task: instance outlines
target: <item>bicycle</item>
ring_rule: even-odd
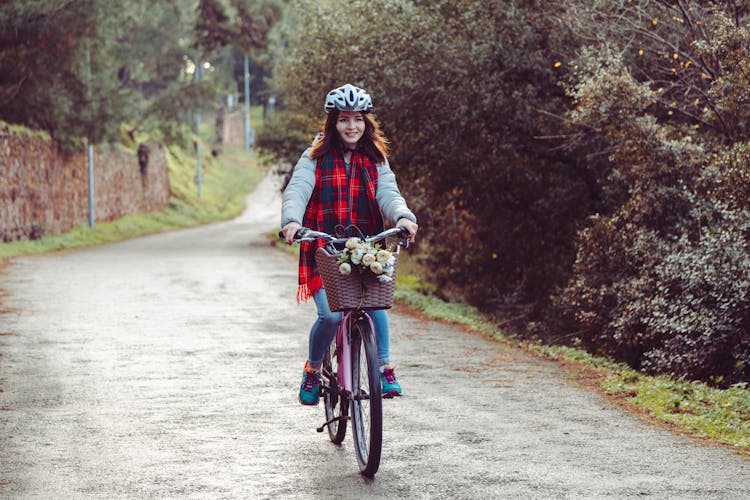
[[[321,433],[327,428],[330,440],[337,445],[344,441],[348,422],[352,421],[352,435],[360,472],[364,475],[372,478],[379,468],[382,448],[382,394],[377,349],[372,320],[367,313],[367,309],[390,308],[393,298],[393,285],[384,287],[385,302],[381,296],[372,303],[368,303],[364,284],[361,290],[362,296],[357,303],[338,298],[334,288],[341,278],[338,271],[326,271],[330,267],[321,263],[321,252],[329,257],[337,254],[349,238],[336,238],[329,234],[302,227],[295,235],[294,241],[298,243],[323,239],[327,241],[325,249],[318,249],[316,255],[332,311],[343,311],[343,317],[335,338],[324,357],[321,372],[320,394],[324,401],[326,422],[315,430]],[[396,249],[408,246],[408,231],[402,228],[393,228],[362,240],[373,244],[391,237],[398,237],[400,242]]]

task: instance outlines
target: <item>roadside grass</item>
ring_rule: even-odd
[[[10,133],[18,135],[24,135],[37,138],[40,138],[46,141],[50,141],[50,136],[48,132],[44,131],[31,129],[23,125],[13,124],[0,120],[0,127],[7,127]]]
[[[131,214],[112,221],[97,221],[92,229],[86,224],[82,224],[63,234],[46,236],[36,240],[24,240],[0,244],[0,261],[15,256],[37,254],[113,242],[129,238],[228,219],[240,214],[244,208],[244,198],[262,178],[266,169],[254,149],[248,154],[242,149],[229,149],[216,158],[208,154],[202,156],[203,173],[202,196],[198,197],[196,182],[196,160],[194,154],[169,145],[166,150],[171,193],[165,211]]]
[[[452,323],[502,343],[520,348],[529,354],[554,361],[567,370],[572,378],[602,393],[635,414],[647,414],[650,421],[661,423],[679,432],[729,447],[742,454],[750,454],[750,391],[747,384],[738,384],[727,389],[716,389],[704,383],[642,374],[625,365],[574,347],[545,345],[511,338],[473,306],[447,302],[433,295],[434,290],[419,277],[422,271],[416,259],[401,257],[399,263],[395,301],[415,310],[426,318]],[[280,241],[275,230],[267,235],[270,241],[283,251],[297,256],[297,245],[289,246]]]
[[[644,412],[654,420],[667,424],[684,433],[728,446],[742,454],[750,454],[750,391],[747,384],[737,384],[727,389],[718,389],[701,382],[676,379],[666,376],[651,376],[636,371],[628,366],[574,347],[552,346],[513,339],[507,336],[483,314],[473,307],[461,304],[448,303],[435,296],[419,290],[419,278],[411,274],[399,279],[395,299],[400,302],[416,309],[426,317],[457,324],[501,342],[513,344],[530,354],[555,361],[570,371],[572,376],[586,373],[587,384],[613,398],[636,412]]]
[[[638,372],[627,366],[573,347],[559,346],[548,346],[530,343],[523,345],[528,352],[560,362],[619,402],[646,413],[651,418],[684,433],[728,446],[743,454],[750,454],[750,391],[746,383],[736,384],[726,389],[719,389],[704,383],[665,376],[652,376]]]

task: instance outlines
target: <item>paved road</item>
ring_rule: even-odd
[[[0,277],[8,309],[0,317],[0,498],[371,498],[750,498],[750,461],[721,448],[708,447],[643,424],[594,395],[570,385],[555,364],[531,358],[447,326],[421,321],[397,311],[392,314],[392,350],[406,396],[386,403],[383,463],[374,481],[359,476],[350,439],[338,448],[313,429],[322,422],[322,408],[300,407],[296,394],[314,307],[294,305],[295,262],[269,247],[261,234],[276,224],[279,200],[269,181],[248,198],[248,212],[235,221],[72,252],[16,260]]]

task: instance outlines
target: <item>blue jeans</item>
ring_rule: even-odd
[[[309,340],[309,363],[315,367],[321,364],[325,353],[334,339],[339,325],[343,316],[341,312],[331,312],[328,303],[326,294],[323,288],[313,294],[313,298],[317,307],[318,317],[311,329]],[[367,312],[373,321],[380,365],[389,364],[389,331],[388,318],[386,310],[371,310]]]

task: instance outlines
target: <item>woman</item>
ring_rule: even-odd
[[[284,192],[281,225],[287,243],[291,244],[296,231],[303,226],[333,234],[337,225],[345,226],[355,225],[366,234],[372,235],[382,231],[385,219],[407,229],[412,241],[417,232],[416,218],[403,199],[387,159],[387,142],[376,120],[370,113],[373,107],[371,98],[367,92],[349,83],[328,93],[324,107],[327,114],[323,129],[311,146],[302,155]],[[315,249],[325,244],[322,240],[316,244],[304,243],[300,250],[298,302],[313,298],[317,307],[318,317],[311,329],[309,341],[309,356],[304,368],[299,397],[301,404],[316,405],[319,400],[320,369],[324,355],[335,335],[343,314],[331,312],[314,257]],[[374,310],[369,313],[373,321],[378,347],[383,394],[391,396],[400,395],[402,391],[389,360],[389,330],[386,310]]]

